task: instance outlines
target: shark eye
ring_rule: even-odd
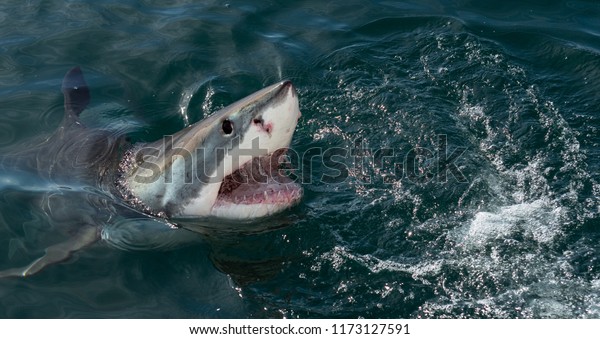
[[[228,119],[227,119],[223,121],[222,126],[222,131],[227,135],[231,134],[233,131],[233,123]]]

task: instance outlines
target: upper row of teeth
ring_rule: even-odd
[[[266,192],[256,194],[249,196],[245,195],[242,197],[234,197],[234,203],[240,203],[246,201],[256,201],[260,201],[262,197],[266,201],[268,201],[270,196],[269,192],[274,192],[272,191],[264,191]],[[288,201],[292,201],[301,197],[301,193],[299,189],[291,189],[285,184],[285,191],[290,191],[290,193],[285,195],[289,196]],[[282,198],[282,194],[283,190],[279,190],[277,193],[276,201],[280,201]]]

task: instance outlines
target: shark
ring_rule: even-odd
[[[0,271],[0,277],[26,277],[37,273],[50,265],[64,261],[73,253],[101,239],[102,229],[119,217],[157,220],[176,232],[178,227],[170,220],[198,220],[207,218],[218,225],[222,221],[253,221],[279,213],[299,203],[303,195],[302,187],[288,176],[283,164],[298,122],[301,116],[297,91],[291,81],[285,80],[262,89],[221,109],[173,134],[152,142],[129,143],[126,133],[87,127],[79,116],[90,104],[90,90],[80,67],[74,67],[65,74],[61,88],[64,98],[64,117],[57,129],[51,134],[31,143],[15,152],[0,155],[0,191],[15,188],[32,192],[37,191],[46,193],[33,207],[40,208],[53,226],[65,230],[66,238],[46,247],[43,255],[24,267],[10,268]]]

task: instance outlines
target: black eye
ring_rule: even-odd
[[[223,132],[227,135],[231,134],[233,131],[233,124],[230,120],[226,119],[227,120],[224,120],[222,124],[222,128]]]
[[[253,121],[254,124],[257,124],[262,125],[263,123],[263,119],[261,118],[255,118]]]

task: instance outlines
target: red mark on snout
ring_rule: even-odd
[[[270,135],[273,129],[273,127],[272,123],[267,123],[263,125],[263,129]]]

